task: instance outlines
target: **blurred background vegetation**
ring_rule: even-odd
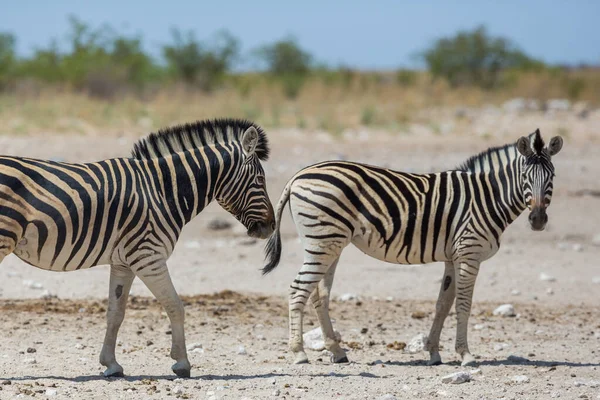
[[[250,118],[266,126],[292,126],[338,132],[348,127],[375,126],[399,128],[419,117],[416,111],[428,107],[497,105],[516,97],[541,101],[558,98],[598,105],[600,101],[600,68],[592,66],[567,67],[546,64],[527,55],[511,39],[491,36],[483,26],[438,39],[417,56],[425,68],[416,70],[402,68],[395,71],[361,71],[343,66],[329,66],[319,62],[291,36],[266,44],[246,54],[240,54],[240,40],[223,30],[201,41],[191,33],[172,29],[171,42],[161,45],[161,58],[153,57],[145,51],[142,37],[124,35],[108,25],[92,27],[70,16],[66,47],[53,38],[47,47],[39,48],[29,57],[18,57],[15,51],[17,38],[8,32],[0,32],[0,123],[17,133],[43,129],[85,132],[87,123],[102,128],[132,126],[144,131],[177,122],[208,117],[229,116]],[[241,71],[238,66],[251,60],[257,67],[251,71]]]

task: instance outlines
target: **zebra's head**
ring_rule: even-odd
[[[523,191],[524,201],[530,212],[529,217],[529,222],[532,230],[539,231],[544,230],[548,219],[546,211],[551,201],[553,190],[554,167],[551,158],[561,150],[563,143],[561,136],[556,136],[551,139],[549,145],[545,145],[538,128],[535,132],[527,137],[521,137],[517,142],[516,146],[518,151],[524,158],[522,166],[521,186]]]
[[[267,193],[265,175],[260,160],[266,160],[268,156],[268,151],[265,138],[261,136],[254,126],[250,126],[243,133],[241,139],[242,158],[234,168],[232,176],[222,190],[217,200],[222,207],[236,217],[246,228],[249,236],[263,239],[269,237],[275,227],[275,221],[273,208]]]

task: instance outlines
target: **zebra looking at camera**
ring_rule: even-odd
[[[0,261],[12,252],[26,262],[39,268],[54,271],[70,271],[105,264],[111,264],[106,334],[99,362],[106,367],[105,376],[123,376],[123,369],[115,359],[115,347],[118,331],[123,320],[129,291],[134,277],[139,277],[164,307],[171,322],[172,332],[171,357],[177,361],[171,369],[180,377],[190,377],[190,364],[187,357],[184,334],[184,309],[170,278],[166,262],[173,250],[184,226],[214,199],[247,227],[249,236],[265,238],[274,230],[273,210],[267,194],[264,172],[260,161],[268,158],[269,149],[266,135],[262,129],[249,121],[222,119],[211,121],[204,121],[164,129],[152,134],[135,144],[132,158],[117,158],[83,165],[15,157],[0,157]]]
[[[332,362],[348,362],[346,354],[336,341],[328,310],[329,297],[338,260],[343,249],[351,243],[368,255],[383,261],[400,264],[421,264],[439,261],[445,261],[445,270],[427,345],[431,365],[440,364],[439,339],[443,324],[455,299],[457,318],[456,349],[464,365],[474,364],[475,360],[468,349],[467,328],[474,287],[480,264],[494,255],[499,248],[501,233],[528,207],[530,211],[529,220],[532,230],[543,230],[548,219],[546,212],[551,200],[553,189],[554,167],[550,158],[562,149],[562,139],[557,136],[545,148],[540,132],[536,131],[527,138],[523,136],[514,144],[491,148],[469,159],[457,170],[427,174],[404,173],[352,162],[330,161],[308,167],[298,172],[286,185],[276,209],[276,228],[266,245],[267,265],[262,269],[266,275],[279,264],[281,253],[280,225],[283,207],[289,201],[293,219],[304,246],[304,264],[291,286],[289,298],[290,347],[297,363],[308,362],[302,340],[302,312],[309,297],[315,308],[328,350],[333,353]]]

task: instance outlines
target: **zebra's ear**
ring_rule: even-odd
[[[252,126],[243,133],[242,140],[242,146],[244,153],[248,156],[254,153],[256,149],[258,143],[259,137],[257,130]]]
[[[529,139],[525,137],[520,137],[522,138],[519,138],[516,144],[517,149],[519,153],[523,155],[524,157],[528,157],[532,155],[533,154],[533,150],[531,148]]]
[[[547,148],[550,155],[551,156],[553,156],[560,152],[560,149],[561,151],[563,145],[563,141],[562,137],[558,136],[556,136],[551,139]]]

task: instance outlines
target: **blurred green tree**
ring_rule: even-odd
[[[15,53],[15,47],[16,41],[13,35],[8,33],[0,33],[0,90],[4,90],[11,82],[15,67],[16,60]]]
[[[206,91],[212,91],[221,83],[226,75],[231,69],[239,54],[239,41],[225,30],[216,34],[215,43],[211,48],[197,41],[193,33],[189,32],[185,36],[177,29],[173,29],[172,33],[174,44],[163,46],[163,55],[167,62],[169,70],[179,79],[190,85],[197,86]]]
[[[288,98],[293,98],[297,97],[312,67],[312,56],[306,51],[301,48],[295,39],[290,37],[260,48],[256,52],[256,56],[265,64],[268,71],[283,84],[284,92]]]
[[[485,27],[481,26],[471,31],[461,31],[449,38],[440,38],[428,49],[421,55],[433,76],[445,78],[454,87],[468,85],[474,85],[487,89],[495,88],[501,84],[501,72],[508,69],[529,70],[543,68],[543,63],[530,57],[520,50],[508,39],[501,37],[493,37],[489,35]]]

